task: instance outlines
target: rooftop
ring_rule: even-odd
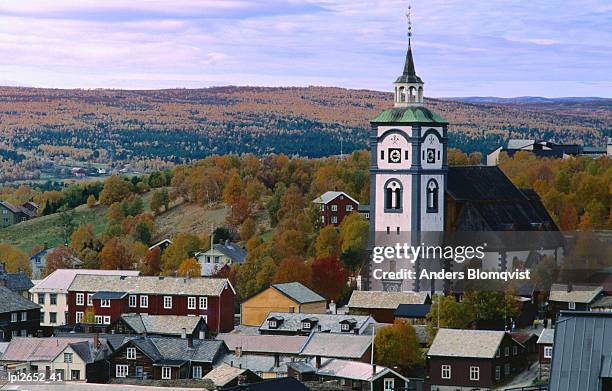
[[[202,319],[201,317],[189,316],[167,315],[126,314],[122,314],[121,319],[131,327],[135,333],[142,334],[142,333],[155,334],[180,335],[183,328],[185,329],[187,334],[193,334]]]
[[[371,346],[372,336],[362,335],[342,334],[320,333],[314,333],[302,351],[302,355],[309,356],[318,356],[332,358],[359,359],[366,353]]]
[[[204,376],[204,379],[211,380],[215,386],[219,387],[223,387],[247,371],[249,369],[243,368],[243,369],[236,367],[231,366],[225,363],[222,363]]]
[[[432,111],[422,106],[399,108],[393,108],[385,110],[378,115],[378,116],[370,121],[374,123],[433,123],[446,124],[448,123],[444,118]]]
[[[230,350],[234,350],[238,347],[241,347],[243,352],[262,353],[300,354],[309,337],[304,336],[263,335],[222,334],[217,335],[217,339],[224,341],[227,346]]]
[[[3,286],[0,286],[0,313],[5,313],[10,312],[31,310],[40,308],[40,306],[18,294]]]
[[[68,290],[70,291],[97,292],[95,291],[153,294],[195,295],[204,296],[219,296],[228,285],[232,289],[228,280],[223,278],[189,278],[175,277],[127,276],[105,275],[89,275],[77,274],[74,279]]]
[[[496,355],[498,348],[506,333],[502,331],[470,330],[446,329],[442,328],[438,332],[428,352],[428,356],[442,356],[474,358],[492,358]]]
[[[352,294],[348,304],[348,308],[367,308],[390,309],[395,310],[401,304],[425,304],[429,295],[425,292],[395,292],[373,291],[359,291],[355,290]]]
[[[554,339],[555,329],[551,329],[547,328],[548,329],[543,329],[537,341],[537,344],[553,344]]]
[[[429,312],[431,308],[431,304],[399,304],[397,308],[394,313],[395,317],[418,318],[425,318]]]
[[[568,302],[583,303],[587,304],[592,302],[597,296],[603,292],[603,287],[599,286],[583,285],[577,285],[575,284],[570,287],[566,284],[552,284],[550,291],[549,300],[557,302]]]
[[[368,323],[375,321],[369,316],[352,315],[320,314],[293,313],[275,312],[270,312],[259,328],[260,331],[277,331],[296,332],[302,330],[302,321],[308,319],[316,319],[315,330],[325,332],[342,333],[341,326],[341,322],[351,322],[353,326],[351,331],[355,329],[359,330]],[[282,322],[277,322],[277,328],[270,328],[268,320],[273,317],[280,319],[282,318]]]
[[[359,204],[359,202],[344,192],[338,191],[328,191],[316,198],[312,201],[313,203],[322,204],[326,204],[332,201],[341,195],[346,197],[358,204]]]
[[[270,287],[274,288],[286,296],[298,303],[303,304],[323,301],[327,300],[315,292],[298,282],[290,282],[292,283],[275,284]]]
[[[46,338],[24,337],[14,337],[9,344],[2,358],[5,361],[14,361],[18,362],[27,361],[49,361],[54,359],[59,354],[69,345],[76,343],[89,341],[88,337],[60,338],[52,337]]]
[[[117,270],[78,269],[60,269],[56,270],[32,287],[31,291],[34,292],[50,291],[57,292],[66,292],[77,274],[90,275],[104,275],[119,276],[123,275],[128,276],[137,276],[141,273],[139,271]]]
[[[171,360],[177,363],[189,361],[206,362],[214,363],[226,349],[223,341],[210,339],[206,340],[193,339],[193,347],[189,348],[187,339],[179,338],[151,337],[147,336],[128,340],[125,342],[136,347],[149,357],[153,362],[158,362]]]

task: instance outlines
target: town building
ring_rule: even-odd
[[[358,212],[359,202],[344,192],[338,191],[329,191],[316,198],[312,202],[320,206],[320,223],[322,227],[329,225],[339,226],[345,217],[354,212]]]
[[[173,242],[169,239],[165,238],[156,243],[149,247],[149,251],[151,251],[155,248],[159,248],[160,249],[160,253],[163,253],[167,247],[169,247],[172,243]]]
[[[429,381],[431,391],[448,391],[489,390],[499,383],[506,381],[526,367],[524,348],[506,332],[499,331],[439,329],[427,354]]]
[[[563,247],[563,238],[560,234],[545,236],[546,240],[534,239],[542,231],[558,232],[558,228],[542,206],[535,192],[516,188],[497,167],[448,167],[448,122],[423,104],[424,81],[416,74],[410,39],[409,37],[403,72],[394,82],[394,106],[383,111],[371,121],[370,147],[371,157],[370,178],[369,251],[379,248],[400,246],[440,246],[455,239],[461,239],[462,235],[449,235],[448,232],[473,231],[482,232],[505,231],[512,232],[529,231],[528,241],[509,238],[487,247],[481,268],[485,270],[510,270],[513,261],[524,261],[535,251],[541,256],[551,254],[558,256]],[[412,259],[400,256],[385,258],[382,263],[368,262],[362,270],[362,289],[377,291],[448,291],[449,280],[402,277],[409,273],[419,276],[422,270],[433,272],[460,266],[455,262],[447,266],[442,259],[426,259],[422,256]],[[471,245],[481,240],[472,236],[463,239]]]
[[[410,386],[410,380],[399,373],[386,367],[367,363],[336,359],[327,359],[319,363],[318,368],[316,362],[297,362],[289,364],[289,372],[292,377],[305,379],[301,381],[319,381],[317,382],[336,386],[338,390],[357,391],[383,391],[408,390]]]
[[[213,369],[204,376],[203,379],[212,381],[216,389],[223,389],[244,384],[249,384],[261,382],[263,380],[250,370],[245,368],[234,367],[224,363],[223,363]]]
[[[19,295],[25,298],[29,298],[29,290],[33,285],[33,284],[29,277],[22,271],[12,273],[6,272],[6,265],[3,261],[0,265],[0,285],[5,287]]]
[[[552,358],[554,341],[555,329],[550,328],[546,328],[542,330],[542,331],[537,341],[538,351],[538,355],[540,364],[549,364]]]
[[[67,324],[68,304],[68,288],[71,285],[77,274],[91,275],[132,276],[139,276],[139,271],[112,270],[80,269],[58,269],[53,272],[30,288],[29,292],[33,301],[41,306],[40,319],[40,325],[44,328],[53,328]]]
[[[157,336],[192,338],[193,339],[204,339],[208,337],[208,329],[204,318],[200,316],[155,315],[136,313],[130,313],[128,314],[122,314],[120,318],[110,325],[108,329],[110,333],[119,334]]]
[[[510,158],[520,151],[525,151],[533,154],[538,157],[557,158],[566,158],[572,156],[588,156],[592,157],[607,156],[612,156],[610,139],[609,137],[607,147],[598,148],[598,147],[583,146],[578,144],[560,144],[549,141],[538,140],[534,139],[512,139],[508,140],[505,146],[498,147],[487,155],[486,160],[488,166],[498,165],[501,152],[507,154]]]
[[[371,359],[372,336],[368,335],[354,335],[323,333],[314,333],[310,338],[301,352],[301,356],[312,358],[319,363],[322,358],[334,358],[355,361],[359,361],[369,363]]]
[[[14,205],[6,201],[0,201],[0,228],[6,227],[25,221],[35,218],[37,216],[38,206],[34,203],[29,201],[21,205]]]
[[[219,340],[204,340],[188,338],[169,338],[144,336],[128,340],[109,357],[111,378],[118,379],[129,378],[163,380],[186,379],[201,379],[218,363],[227,351],[225,344]]]
[[[589,311],[591,307],[599,298],[603,297],[603,286],[582,285],[568,283],[566,284],[553,284],[550,289],[549,300],[549,310],[553,321],[557,319],[561,311]]]
[[[54,251],[60,247],[55,247],[49,248],[45,242],[43,249],[37,252],[30,257],[30,263],[32,271],[32,279],[37,280],[42,279],[44,275],[44,270],[46,266],[47,262],[47,257]],[[71,258],[72,269],[80,269],[83,263],[79,258],[73,255]]]
[[[396,320],[400,320],[413,325],[426,325],[427,315],[431,309],[431,304],[399,304],[394,312],[394,316]]]
[[[95,373],[96,363],[104,360],[111,353],[107,346],[100,340],[74,336],[70,338],[47,337],[49,338],[17,337],[12,340],[4,354],[0,360],[8,371],[29,374],[39,373],[44,374],[46,379],[51,379],[53,374],[56,381],[93,381],[100,380],[100,374]]]
[[[229,280],[221,278],[185,278],[173,277],[94,275],[77,274],[68,290],[68,323],[81,323],[89,307],[93,313],[97,324],[109,325],[126,313],[143,313],[153,315],[161,315],[202,316],[212,333],[225,332],[233,330],[234,318],[234,302],[235,292]]]
[[[612,312],[612,296],[603,296],[598,299],[592,304],[590,305],[590,309],[593,311],[603,311]]]
[[[351,297],[347,305],[349,309],[349,314],[354,315],[371,315],[377,322],[386,323],[393,323],[395,319],[395,313],[400,304],[431,305],[431,299],[428,293],[422,292],[396,292],[374,291],[359,291],[357,290],[352,292]]]
[[[9,341],[14,337],[21,336],[23,337],[35,335],[40,331],[40,307],[31,301],[3,286],[0,286],[0,341]]]
[[[259,328],[259,333],[264,334],[291,335],[308,335],[314,332],[349,334],[354,334],[359,335],[365,333],[369,325],[375,323],[374,319],[368,315],[317,314],[301,313],[294,313],[270,312]]]
[[[275,284],[264,290],[246,299],[241,305],[241,324],[247,326],[260,326],[270,312],[288,312],[318,314],[325,314],[327,309],[327,303],[325,298],[298,282],[290,282],[292,283]]]
[[[229,269],[232,264],[244,264],[247,255],[246,251],[236,244],[228,240],[221,244],[214,244],[211,249],[204,252],[196,252],[195,257],[201,266],[201,276],[213,276],[225,269]]]
[[[592,391],[607,391],[612,389],[612,356],[611,352],[612,336],[612,312],[564,312],[556,325],[554,339],[554,346],[548,386],[548,391],[564,391],[569,390]]]

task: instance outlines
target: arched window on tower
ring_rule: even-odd
[[[437,213],[438,209],[439,187],[437,181],[433,179],[430,179],[427,184],[426,189],[426,200],[427,204],[426,211],[428,213]]]
[[[399,102],[401,103],[406,102],[406,91],[405,87],[399,87],[399,96],[398,94]]]
[[[391,180],[386,183],[385,188],[385,211],[401,211],[402,207],[402,193],[403,189],[399,181],[395,180]]]
[[[415,103],[416,101],[417,89],[414,87],[410,87],[409,90],[409,102],[411,103]]]

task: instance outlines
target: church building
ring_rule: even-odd
[[[515,262],[537,261],[543,254],[558,256],[563,241],[554,222],[534,191],[517,189],[499,168],[482,166],[449,167],[447,154],[448,146],[448,122],[424,105],[424,82],[416,73],[411,44],[410,14],[409,19],[408,46],[403,71],[394,83],[394,105],[371,120],[370,150],[371,154],[370,181],[370,223],[369,246],[370,253],[375,247],[387,247],[402,243],[417,246],[422,243],[444,243],[450,232],[495,232],[554,231],[553,240],[537,240],[533,245],[522,243],[519,249],[499,243],[487,249],[487,257],[482,262],[482,269],[510,270]],[[417,272],[424,266],[421,259],[405,259],[389,259],[379,264],[370,261],[364,269],[364,289],[391,291],[427,291],[441,288],[433,285],[424,286],[420,280],[373,278],[372,273],[375,268],[391,272],[410,270]],[[439,270],[444,266],[438,263]]]

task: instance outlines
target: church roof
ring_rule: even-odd
[[[432,123],[447,124],[448,122],[438,114],[422,106],[395,108],[388,109],[383,111],[375,118],[370,122],[377,123]]]
[[[418,76],[416,74],[412,52],[410,44],[408,47],[403,73],[396,81],[396,83],[423,83],[422,79]]]

